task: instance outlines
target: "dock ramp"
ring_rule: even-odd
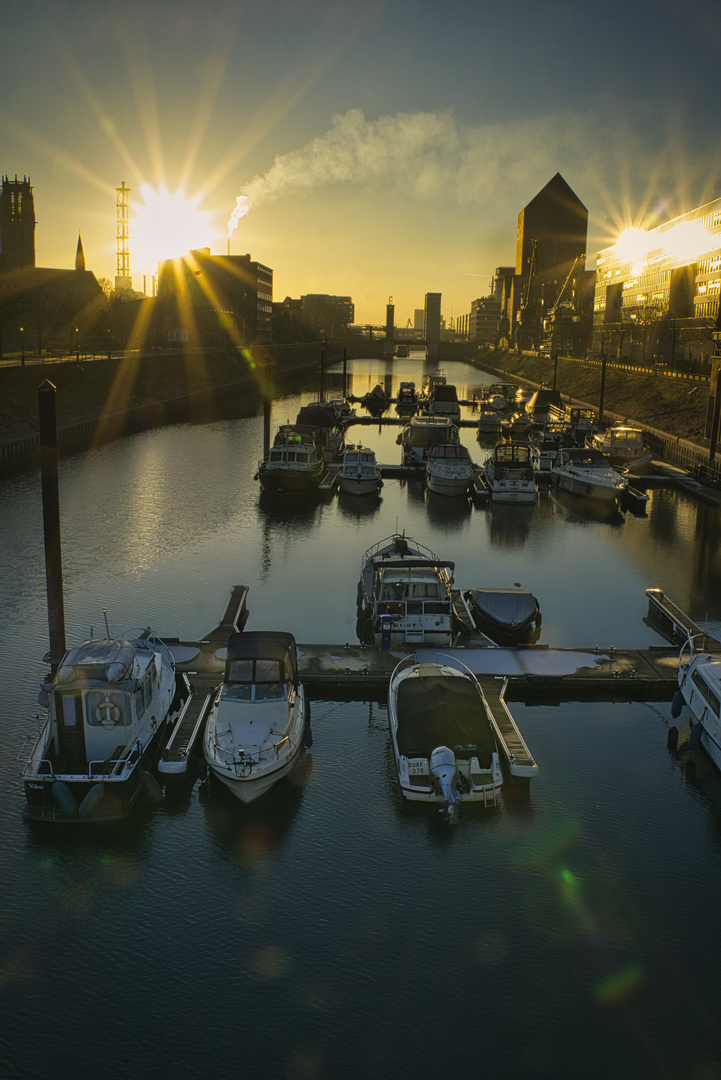
[[[505,701],[505,694],[508,683],[508,678],[502,679],[481,675],[477,677],[483,693],[486,712],[500,742],[507,761],[511,777],[518,781],[528,781],[538,773],[538,768],[521,734]]]

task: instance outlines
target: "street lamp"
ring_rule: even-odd
[[[76,359],[79,363],[79,328],[77,327],[75,328],[76,340]]]
[[[24,366],[25,361],[24,350],[24,326],[19,327],[21,339],[21,366]]]

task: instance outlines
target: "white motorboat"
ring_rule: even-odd
[[[691,717],[692,728],[688,743],[692,747],[699,742],[716,767],[721,771],[721,656],[696,649],[696,639],[690,635],[680,652],[678,674],[678,689],[673,697],[671,711],[674,719],[679,718],[684,705],[688,707]]]
[[[395,669],[390,681],[388,700],[388,716],[394,756],[402,794],[408,800],[434,803],[449,823],[456,823],[461,802],[481,802],[485,805],[495,805],[503,780],[495,729],[491,723],[481,686],[470,670],[455,657],[438,655],[438,662],[417,662],[415,655],[405,658]]]
[[[541,473],[550,473],[555,465],[561,447],[568,445],[572,442],[570,430],[564,422],[552,421],[547,423],[540,429],[533,431],[529,438],[531,449],[531,458],[535,471]]]
[[[298,674],[297,649],[293,635],[283,632],[245,631],[229,637],[223,683],[218,689],[207,722],[203,744],[204,756],[211,773],[245,804],[264,794],[280,779],[291,771],[302,749],[306,727],[309,721],[309,708]]]
[[[357,596],[358,618],[358,637],[364,644],[376,644],[386,649],[414,647],[418,645],[449,646],[456,637],[451,594],[454,563],[440,560],[434,552],[402,534],[394,534],[368,549],[363,555]]]
[[[432,416],[425,413],[420,413],[413,416],[397,438],[397,443],[402,446],[402,460],[405,465],[423,464],[428,457],[431,447],[442,443],[447,444],[459,442],[459,430],[449,417],[439,416]]]
[[[119,638],[89,639],[66,652],[52,679],[42,684],[40,702],[46,710],[40,733],[21,771],[26,797],[25,820],[59,823],[111,821],[125,816],[144,792],[154,798],[161,794],[159,786],[149,770],[156,764],[164,736],[180,710],[187,708],[191,695],[186,677],[176,679],[175,662],[167,646],[149,630],[133,632]]]
[[[603,432],[597,432],[591,436],[590,445],[604,454],[612,466],[625,468],[632,472],[639,472],[648,468],[652,460],[652,454],[644,442],[642,429],[630,427],[623,425],[616,425]]]
[[[467,496],[473,482],[474,468],[469,452],[465,446],[459,443],[440,444],[431,448],[426,464],[425,479],[428,489],[435,493],[450,496]]]
[[[486,460],[484,467],[485,478],[492,502],[500,503],[533,504],[536,497],[536,487],[534,471],[531,460],[531,451],[527,442],[513,441],[500,441]]]
[[[347,446],[344,450],[340,467],[338,473],[338,482],[340,490],[352,495],[377,495],[383,483],[380,469],[377,463],[375,452],[370,449],[359,444],[353,447]]]
[[[326,472],[326,467],[322,450],[319,446],[315,429],[284,424],[278,431],[265,459],[259,463],[256,476],[264,493],[298,495],[317,490]]]
[[[497,435],[500,431],[501,423],[499,412],[495,409],[484,399],[480,402],[479,414],[477,424],[479,437],[481,437]]]
[[[519,588],[480,588],[468,590],[463,594],[477,629],[497,643],[502,645],[535,643],[540,635],[541,617],[540,607],[536,598],[530,591]]]
[[[563,447],[559,451],[551,473],[551,482],[558,487],[574,494],[609,503],[619,504],[628,488],[628,480],[613,469],[608,461],[600,451],[587,447]]]

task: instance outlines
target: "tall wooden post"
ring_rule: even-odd
[[[345,400],[347,393],[347,363],[348,351],[347,346],[344,346],[343,351],[343,382],[342,395]]]
[[[602,354],[601,361],[601,380],[599,406],[599,423],[603,424],[603,413],[605,389],[606,367],[606,358],[605,354]]]
[[[39,387],[39,425],[43,516],[50,651],[50,662],[54,672],[66,650],[59,503],[57,429],[56,420],[56,387],[47,380]]]
[[[710,436],[709,461],[709,469],[713,469],[715,462],[715,456],[719,430],[719,421],[721,414],[721,364],[719,364],[716,373],[716,379],[714,397],[714,403]]]
[[[272,402],[269,394],[264,394],[263,399],[263,459],[267,458],[270,446],[271,418],[271,410]]]

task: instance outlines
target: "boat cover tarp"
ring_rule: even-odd
[[[335,410],[331,405],[317,403],[301,407],[296,418],[296,425],[324,428],[337,426],[337,416]]]
[[[508,589],[474,589],[470,591],[470,604],[480,616],[496,624],[499,629],[512,631],[525,626],[534,619],[538,611],[537,599],[528,590]]]
[[[276,660],[285,672],[285,676],[295,682],[298,676],[296,643],[293,634],[279,631],[246,631],[231,635],[228,641],[226,667],[226,679],[232,660]]]
[[[429,757],[433,749],[444,744],[454,751],[457,757],[466,758],[476,755],[482,768],[490,767],[492,754],[496,749],[495,739],[478,690],[470,679],[442,674],[435,665],[424,665],[429,669],[429,673],[404,679],[398,687],[396,706],[398,720],[397,739],[399,752],[404,755]]]

